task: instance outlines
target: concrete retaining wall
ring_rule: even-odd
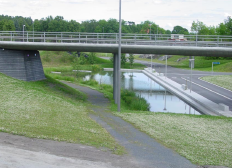
[[[0,72],[12,77],[18,79],[26,81],[36,81],[45,79],[44,73],[40,57],[40,55],[38,51],[30,51],[16,50],[12,50],[0,49]]]

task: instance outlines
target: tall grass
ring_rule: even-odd
[[[123,148],[117,144],[107,131],[89,117],[90,110],[88,108],[89,105],[86,101],[86,95],[72,88],[66,86],[48,76],[46,80],[35,82],[26,82],[10,78],[0,73],[0,95],[1,99],[0,104],[0,131],[29,137],[47,139],[59,141],[64,141],[74,143],[80,143],[93,146],[107,148],[118,154],[123,152]]]
[[[133,111],[130,113],[114,113],[121,117],[125,120],[135,125],[136,127],[145,132],[159,142],[170,148],[171,148],[194,163],[200,165],[206,165],[225,166],[232,167],[232,118],[221,117],[207,116],[184,115],[180,114],[175,114],[153,113],[148,112],[146,113],[134,113]]]

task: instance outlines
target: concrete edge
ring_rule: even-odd
[[[198,94],[197,93],[192,91],[192,92],[193,93],[189,94],[181,88],[181,85],[175,82],[168,78],[166,80],[164,76],[161,77],[157,75],[159,74],[157,73],[152,73],[147,69],[146,69],[142,71],[143,73],[167,89],[171,92],[175,94],[182,99],[192,106],[197,109],[203,113],[208,115],[221,116],[232,117],[232,113],[231,111],[225,112],[221,111],[218,106],[219,105],[215,103]],[[201,103],[203,102],[208,102],[206,103]]]

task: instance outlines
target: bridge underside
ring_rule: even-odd
[[[36,50],[16,50],[0,49],[0,72],[7,75],[20,80],[29,81],[36,81],[45,79],[45,77],[41,61],[39,52]]]
[[[232,57],[232,48],[216,47],[200,47],[178,46],[167,46],[145,45],[122,45],[121,49],[122,53],[143,54],[153,54],[172,55],[195,56],[204,56],[225,57]],[[3,48],[7,49],[26,50],[36,50],[59,51],[68,51],[89,52],[112,53],[118,53],[118,44],[104,44],[70,43],[54,43],[24,42],[14,42],[0,41],[0,47]]]

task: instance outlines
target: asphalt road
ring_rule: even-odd
[[[223,88],[217,86],[206,82],[199,79],[199,78],[204,76],[219,75],[232,75],[232,73],[226,73],[214,72],[212,75],[212,72],[208,72],[198,71],[193,70],[192,73],[192,90],[197,93],[212,101],[216,103],[222,103],[228,106],[229,106],[230,111],[232,111],[232,92]],[[180,84],[187,84],[189,89],[190,87],[191,89],[191,70],[187,70],[183,69],[175,68],[168,66],[167,67],[167,77]],[[165,65],[157,63],[153,63],[153,67],[157,72],[162,73],[165,75]],[[149,67],[151,67],[151,63],[148,61],[143,61],[135,60],[135,62],[143,64]]]

